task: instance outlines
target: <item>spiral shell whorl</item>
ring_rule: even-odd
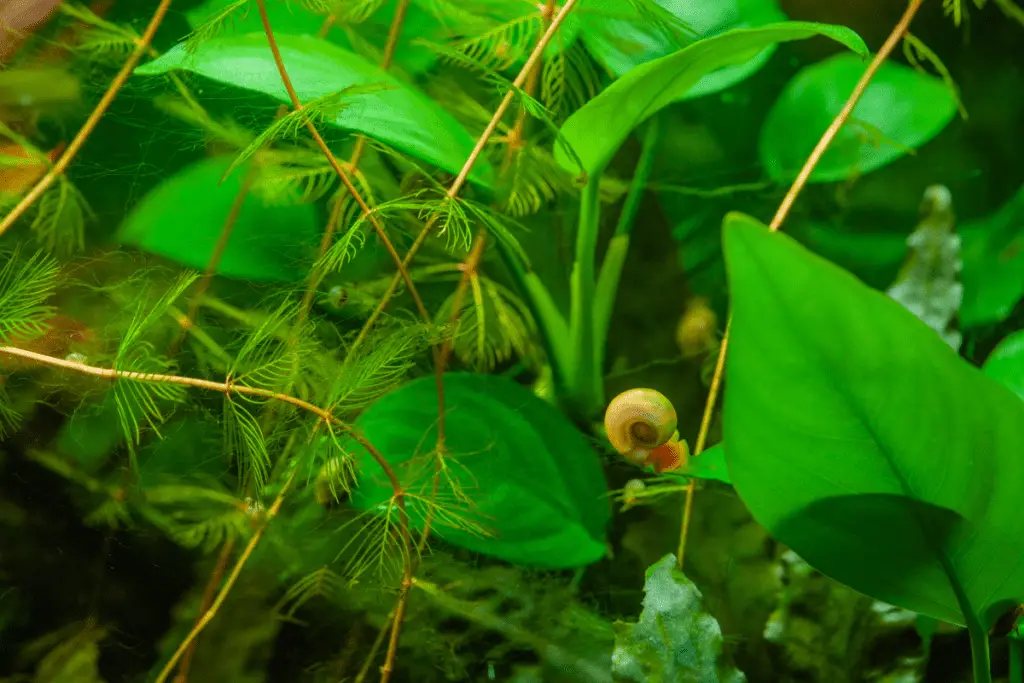
[[[675,433],[677,424],[677,415],[673,405],[663,394],[651,389],[639,388],[626,391],[613,398],[606,409],[604,424],[607,437],[616,451],[637,464],[642,464],[646,461],[648,452],[669,441]]]

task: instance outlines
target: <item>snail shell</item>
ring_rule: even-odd
[[[671,440],[676,435],[677,415],[673,405],[663,394],[652,389],[639,388],[626,391],[613,398],[606,410],[604,423],[607,436],[615,450],[634,463],[642,466],[646,464],[649,452]]]

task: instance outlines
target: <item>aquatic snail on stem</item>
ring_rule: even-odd
[[[609,404],[605,412],[604,425],[607,437],[613,447],[629,461],[641,467],[652,467],[656,473],[681,469],[686,465],[690,450],[685,440],[680,440],[677,428],[677,414],[671,402],[661,393],[649,388],[636,388],[620,393]]]

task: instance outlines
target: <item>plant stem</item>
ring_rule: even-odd
[[[968,621],[967,627],[971,648],[974,683],[991,683],[992,679],[991,675],[990,650],[987,630],[972,616]]]
[[[148,49],[157,30],[168,12],[172,0],[161,0],[145,31],[136,43],[134,50],[123,65],[100,100],[67,148],[46,174],[36,184],[0,222],[0,235],[4,234],[64,172],[85,143],[135,68],[142,56]]]
[[[1024,639],[1012,632],[1008,638],[1009,658],[1009,668],[1008,683],[1024,683]]]
[[[596,253],[600,218],[600,197],[599,190],[600,172],[595,172],[589,177],[583,190],[576,238],[575,255],[570,281],[571,293],[569,324],[570,348],[570,366],[568,370],[569,395],[565,397],[568,408],[581,417],[589,417],[599,411],[603,401],[603,375],[597,365],[594,306]]]
[[[544,50],[562,23],[579,0],[567,0],[553,18],[550,25],[534,48],[508,91],[491,118],[459,173],[447,190],[446,194],[449,199],[454,199],[460,193],[468,178],[469,174],[511,103],[518,89],[522,88],[531,71],[540,59]],[[365,340],[369,330],[387,307],[401,278],[396,274],[375,310],[369,317],[356,339],[352,348],[358,348]],[[411,246],[403,262],[403,267],[408,268],[438,220],[432,219],[422,229]]]
[[[597,354],[595,370],[602,378],[606,351],[608,332],[618,286],[630,245],[631,235],[648,180],[652,172],[661,132],[659,116],[655,115],[648,122],[644,132],[641,152],[628,193],[619,217],[615,232],[608,246],[597,281],[594,303],[595,329],[594,342]]]
[[[778,231],[817,164],[841,128],[849,118],[876,73],[908,31],[910,23],[922,5],[923,0],[910,0],[906,10],[860,78],[843,107],[826,130],[809,156],[800,172],[780,204],[769,225],[769,231]],[[719,350],[715,371],[706,403],[701,426],[693,456],[698,456],[704,449],[723,374],[731,324],[730,316]],[[679,543],[678,566],[682,570],[688,528],[692,511],[695,484],[692,478],[687,488]]]

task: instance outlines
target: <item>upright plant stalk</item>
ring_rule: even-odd
[[[567,370],[569,394],[567,398],[573,410],[583,416],[589,416],[599,411],[603,400],[603,390],[601,373],[596,371],[595,328],[594,306],[596,255],[600,217],[600,203],[599,184],[601,172],[590,174],[582,193],[573,266],[570,278],[571,297],[569,323],[570,347],[570,366]]]
[[[93,110],[82,127],[60,157],[49,170],[0,222],[0,235],[4,234],[42,195],[65,171],[87,140],[135,68],[143,54],[147,52],[155,34],[169,10],[172,0],[161,0],[146,29],[137,42],[134,49],[113,80],[97,105]]]

